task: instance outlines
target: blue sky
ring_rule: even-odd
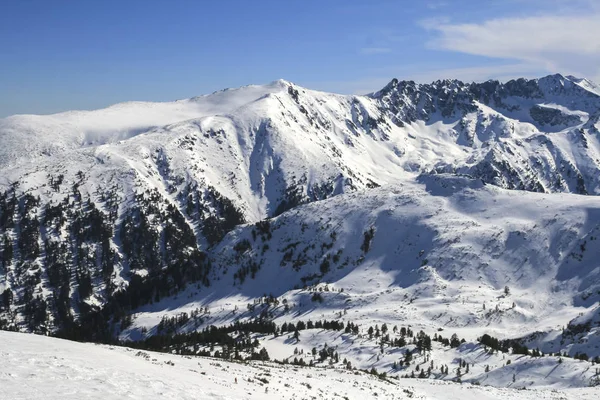
[[[183,1],[125,0],[119,1],[5,0],[0,3],[0,117],[18,113],[49,113],[72,109],[93,109],[128,100],[168,101],[252,83],[265,83],[281,78],[312,88],[343,93],[361,93],[377,90],[394,77],[426,81],[442,78],[457,78],[465,80],[506,79],[518,76],[534,77],[559,71],[598,80],[600,73],[600,0],[449,0],[445,1],[335,0],[257,0]]]

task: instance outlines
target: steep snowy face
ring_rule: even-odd
[[[193,182],[199,185],[208,183],[239,205],[251,221],[278,214],[299,204],[324,198],[347,191],[376,185],[375,181],[384,182],[392,180],[392,172],[402,173],[401,167],[393,162],[382,160],[381,166],[385,173],[379,174],[374,161],[377,154],[384,154],[390,150],[375,143],[390,127],[379,127],[372,125],[379,116],[376,109],[364,99],[315,92],[286,84],[278,91],[270,92],[238,108],[234,112],[194,119],[156,129],[121,146],[106,147],[102,151],[115,152],[134,160],[136,151],[152,140],[154,148],[161,147],[170,161],[170,174],[179,176],[176,180]]]
[[[544,103],[556,103],[565,113],[569,111],[569,106],[575,113],[578,109],[581,114],[597,111],[600,104],[600,96],[596,91],[592,82],[571,77],[567,78],[557,74],[538,79],[527,80],[523,78],[502,83],[492,80],[481,83],[467,83],[457,80],[441,80],[428,84],[417,84],[412,81],[399,81],[395,78],[381,90],[370,95],[395,115],[397,124],[415,122],[420,120],[432,122],[439,119],[459,118],[469,113],[478,111],[477,103],[482,103],[502,113],[518,118],[522,122],[530,122],[540,129],[546,125],[557,125],[559,121],[547,121],[537,117],[538,110],[532,112],[531,108]]]
[[[371,95],[378,103],[383,113],[387,113],[396,125],[415,129],[416,140],[427,143],[439,141],[448,146],[456,144],[455,152],[448,152],[443,156],[432,158],[422,157],[421,166],[424,171],[455,172],[468,174],[504,188],[544,192],[569,192],[583,194],[599,194],[600,190],[598,178],[599,156],[598,127],[600,123],[600,96],[591,82],[561,75],[553,75],[533,80],[520,79],[502,83],[495,81],[468,84],[454,80],[445,80],[423,85],[412,82],[394,80],[383,89]]]
[[[394,180],[404,170],[393,154],[398,149],[388,141],[392,128],[368,98],[341,96],[307,90],[281,80],[265,86],[251,86],[172,103],[126,103],[91,112],[79,111],[47,116],[16,116],[2,120],[0,126],[3,144],[0,156],[0,165],[3,169],[3,186],[22,180],[26,191],[31,189],[30,179],[21,179],[23,175],[40,174],[44,170],[48,176],[60,174],[65,182],[73,182],[78,171],[85,171],[91,177],[85,181],[100,188],[127,182],[122,197],[130,197],[127,188],[154,189],[184,196],[194,187],[212,186],[240,207],[249,219],[254,220],[277,214],[298,204],[322,198],[351,189],[368,187]]]

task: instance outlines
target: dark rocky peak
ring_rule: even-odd
[[[530,79],[520,78],[515,80],[511,80],[499,86],[498,90],[498,94],[501,98],[512,97],[518,97],[530,99],[535,98],[542,98],[543,94],[539,87],[537,79]]]
[[[417,84],[413,81],[400,81],[396,78],[393,78],[389,83],[380,90],[369,95],[374,98],[381,98],[392,95],[395,93],[405,93],[403,92],[414,93],[417,89]]]
[[[538,80],[538,84],[541,91],[543,91],[546,96],[562,96],[566,95],[572,97],[574,96],[586,98],[599,98],[598,94],[586,89],[579,84],[583,82],[583,79],[579,79],[570,75],[566,77],[560,74],[555,74],[553,75],[549,75]]]
[[[401,81],[394,79],[381,90],[372,94],[371,97],[381,102],[382,109],[393,114],[393,119],[398,125],[419,120],[428,121],[437,114],[437,118],[449,119],[460,118],[466,114],[477,110],[476,101],[501,110],[513,111],[517,110],[524,104],[534,104],[547,101],[562,103],[569,106],[573,106],[573,101],[577,101],[581,109],[595,109],[597,94],[581,85],[579,79],[558,74],[554,74],[538,79],[529,79],[521,78],[502,83],[496,80],[490,80],[480,83],[465,83],[456,79],[450,79],[438,80],[428,84],[419,84],[412,81]],[[580,99],[584,99],[583,103],[579,104]]]
[[[382,108],[393,114],[395,122],[400,125],[406,122],[412,122],[418,120],[430,120],[434,115],[439,113],[443,118],[447,118],[461,115],[466,112],[474,110],[473,101],[474,99],[468,85],[461,81],[453,79],[438,80],[429,84],[418,84],[413,81],[400,81],[394,79],[381,90],[373,94],[373,98],[379,100]]]
[[[433,82],[429,85],[423,85],[425,86],[429,86],[434,89],[443,91],[454,90],[456,91],[465,88],[466,85],[462,81],[455,79],[444,79],[442,80],[437,80]]]

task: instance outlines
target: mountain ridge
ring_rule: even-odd
[[[467,84],[457,80],[440,80],[427,85],[394,79],[381,90],[365,96],[333,94],[304,88],[283,80],[215,92],[209,95],[165,103],[126,102],[102,110],[69,112],[46,116],[16,116],[0,120],[0,328],[49,333],[87,340],[151,340],[164,320],[205,307],[211,313],[172,329],[177,334],[249,320],[289,322],[297,318],[334,318],[349,323],[348,310],[363,326],[405,321],[432,334],[438,329],[453,329],[474,343],[483,333],[536,345],[544,351],[598,357],[596,317],[589,317],[590,324],[576,322],[578,313],[593,314],[600,295],[595,243],[600,225],[600,98],[591,82],[556,74],[541,79]],[[558,327],[572,321],[576,334],[559,338]],[[377,359],[376,368],[391,366],[391,358]],[[264,344],[279,345],[275,337],[263,337]],[[264,305],[261,312],[250,312],[253,303]],[[270,303],[286,300],[287,311]],[[262,304],[269,291],[274,299]]]

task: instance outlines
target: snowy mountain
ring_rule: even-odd
[[[426,165],[424,170],[434,169],[439,172],[465,173],[505,188],[544,192],[569,192],[583,194],[598,194],[598,135],[600,126],[599,93],[596,86],[588,81],[555,75],[535,80],[518,79],[503,84],[492,80],[481,84],[465,84],[459,81],[440,81],[427,85],[394,81],[372,96],[379,101],[381,109],[390,111],[396,124],[403,126],[420,126],[428,134],[426,140],[439,139],[440,144],[456,146],[453,152],[449,149]]]
[[[249,86],[171,103],[125,103],[94,111],[76,111],[46,116],[17,115],[0,120],[0,327],[88,340],[133,340],[155,350],[172,350],[171,336],[180,333],[179,353],[222,355],[231,348],[229,324],[250,324],[236,341],[255,340],[278,359],[289,358],[299,341],[290,334],[310,335],[305,351],[325,351],[327,364],[334,358],[322,344],[335,343],[337,353],[361,369],[383,371],[393,376],[420,375],[426,358],[436,365],[458,365],[458,373],[428,372],[427,377],[489,383],[496,386],[586,386],[596,379],[588,361],[570,359],[600,357],[598,342],[600,280],[596,242],[600,225],[600,89],[588,80],[554,75],[539,79],[467,84],[453,79],[423,85],[394,79],[383,90],[364,96],[345,96],[310,90],[282,80],[263,86]],[[285,337],[282,324],[334,319],[333,328],[295,328]],[[579,373],[579,379],[541,378],[566,355],[564,368]],[[416,335],[396,333],[384,340],[367,332],[384,325],[409,327]],[[192,336],[212,326],[224,330],[216,340]],[[342,338],[336,332],[339,323],[360,325]],[[452,347],[434,333],[448,339],[454,333],[466,343]],[[411,340],[434,340],[436,346],[425,351]],[[413,351],[417,360],[399,368],[398,361]],[[525,345],[537,353],[516,357]],[[561,355],[538,358],[537,351]],[[466,358],[473,365],[465,373]]]
[[[130,326],[121,332],[121,339],[138,341],[173,331],[181,334],[265,318],[278,324],[274,331],[263,332],[258,341],[278,359],[292,361],[300,348],[307,355],[314,349],[334,348],[338,355],[360,369],[382,371],[391,376],[417,376],[432,362],[433,373],[427,377],[455,380],[458,372],[463,382],[484,382],[494,386],[561,387],[590,385],[597,371],[587,362],[579,361],[566,367],[581,379],[574,383],[562,374],[548,374],[563,365],[562,356],[600,360],[597,317],[583,320],[579,313],[597,314],[600,288],[597,248],[595,244],[600,226],[598,197],[509,191],[468,178],[444,175],[422,175],[413,182],[342,195],[296,208],[272,219],[234,229],[213,251],[211,285],[207,290],[192,286],[177,295],[137,309]],[[508,366],[509,354],[499,346],[490,353],[481,337],[486,334],[499,339],[512,339],[546,355],[540,358],[517,355]],[[434,347],[424,354],[409,333],[404,344],[399,345],[401,327],[433,336]],[[298,323],[336,320],[346,324],[345,335],[334,327],[298,328]],[[579,334],[576,346],[573,339],[560,342],[553,333],[568,325],[565,337],[572,331]],[[398,367],[408,351],[413,352],[414,366]],[[441,343],[455,334],[467,344],[454,346]],[[453,367],[454,373],[436,373],[441,362]],[[461,359],[472,367],[456,372]],[[348,331],[348,324],[358,324],[356,331]],[[299,330],[299,340],[294,339],[294,331]]]

